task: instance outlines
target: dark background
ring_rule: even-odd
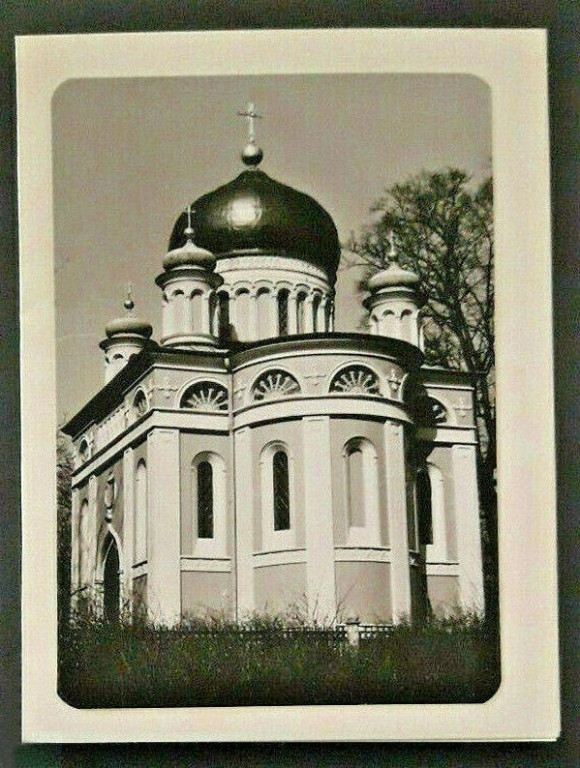
[[[0,523],[0,767],[48,766],[178,766],[366,766],[574,766],[579,764],[578,693],[580,686],[578,663],[578,571],[579,487],[577,466],[579,413],[575,375],[579,360],[578,324],[580,305],[577,255],[579,206],[580,125],[579,70],[580,4],[575,0],[372,0],[91,0],[0,0],[0,297]],[[18,378],[18,281],[14,35],[209,29],[351,27],[399,27],[536,27],[549,29],[549,43],[553,232],[556,408],[563,736],[556,744],[465,744],[411,745],[399,744],[149,745],[19,746],[20,720],[20,551]]]

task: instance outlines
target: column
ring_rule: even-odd
[[[258,298],[256,292],[254,291],[249,294],[249,340],[253,341],[258,339]]]
[[[270,335],[273,339],[279,336],[279,319],[278,300],[278,296],[277,291],[273,291],[270,295],[270,320],[269,325],[270,331]]]
[[[95,580],[97,564],[97,537],[99,528],[98,511],[98,501],[97,497],[98,487],[97,478],[94,474],[89,477],[88,490],[88,505],[86,527],[86,540],[81,542],[81,550],[82,554],[81,565],[81,585],[93,586]]]
[[[297,334],[297,296],[295,291],[292,291],[288,297],[288,335],[293,335]]]
[[[124,451],[123,460],[123,545],[124,565],[123,582],[124,602],[132,603],[132,568],[134,561],[134,505],[135,471],[133,449],[129,447]]]
[[[234,432],[234,463],[235,469],[234,508],[235,534],[234,538],[236,549],[236,616],[239,620],[254,610],[255,606],[253,560],[254,544],[253,540],[255,508],[254,497],[252,443],[252,433],[250,427],[246,427]]]
[[[309,294],[304,301],[303,318],[303,333],[314,333],[314,294]]]
[[[411,594],[407,510],[406,480],[403,424],[388,422],[385,425],[385,447],[387,482],[387,511],[389,522],[389,536],[391,551],[391,575],[393,618],[395,622],[404,618],[411,618]]]
[[[453,482],[457,538],[457,550],[459,565],[459,588],[462,607],[467,610],[484,610],[483,578],[480,528],[475,445],[453,445],[452,450]]]
[[[76,591],[80,585],[79,563],[80,557],[79,527],[80,505],[80,492],[78,488],[73,488],[72,492],[71,507],[71,594],[72,596],[71,605],[74,609],[76,602]]]
[[[334,620],[337,611],[334,548],[331,461],[330,455],[331,447],[330,420],[328,416],[304,417],[302,424],[305,498],[304,499],[305,532],[307,555],[307,595],[309,616],[314,616],[320,620]]]
[[[174,331],[175,326],[174,321],[174,309],[173,304],[169,299],[166,291],[163,291],[162,320],[163,336],[164,338],[170,336]]]
[[[326,326],[326,304],[329,298],[325,297],[322,297],[318,306],[317,315],[317,326],[318,332],[326,332],[329,330]]]
[[[202,324],[201,328],[201,332],[208,335],[211,335],[211,323],[210,300],[210,293],[206,291],[201,295],[201,320]],[[194,328],[193,333],[199,333],[199,330]]]
[[[180,619],[181,613],[180,534],[180,466],[179,431],[171,429],[153,429],[148,435],[147,442],[148,464],[148,492],[149,510],[147,526],[148,544],[148,568],[147,597],[149,617],[153,620],[170,626]]]

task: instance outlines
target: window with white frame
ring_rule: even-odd
[[[345,487],[346,514],[348,529],[348,543],[352,545],[369,546],[380,544],[380,521],[378,456],[375,447],[371,441],[362,437],[355,437],[347,442],[343,451]]]
[[[445,499],[445,487],[444,476],[441,470],[432,463],[428,463],[427,467],[430,481],[431,491],[431,509],[432,531],[432,539],[431,543],[427,545],[426,558],[428,562],[446,562],[448,559],[448,552],[446,518]]]
[[[220,455],[214,452],[206,451],[197,455],[192,462],[192,501],[194,554],[201,557],[220,557],[226,555],[226,526],[227,512],[226,469],[224,460]]]
[[[294,492],[294,483],[293,460],[287,445],[281,442],[274,442],[265,447],[260,456],[263,548],[267,549],[291,548],[295,545]]]

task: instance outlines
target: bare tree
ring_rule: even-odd
[[[73,463],[69,441],[62,433],[58,432],[57,437],[57,571],[58,616],[61,627],[66,620],[69,614],[71,592],[70,575],[71,551],[71,482],[73,467]]]
[[[496,504],[495,489],[496,443],[494,330],[494,292],[493,271],[494,251],[492,178],[487,178],[478,185],[474,185],[469,175],[457,168],[441,172],[423,173],[388,189],[372,207],[373,221],[348,243],[348,247],[368,268],[362,287],[375,271],[388,265],[393,242],[400,265],[412,268],[419,275],[423,304],[425,351],[427,363],[464,370],[469,374],[476,396],[476,412],[479,435],[478,464],[481,502],[491,559],[488,563],[495,574]]]

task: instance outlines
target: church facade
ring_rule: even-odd
[[[419,277],[395,263],[370,278],[368,299],[369,334],[334,332],[334,286],[340,253],[337,231],[329,214],[312,198],[268,177],[259,167],[262,157],[252,131],[241,157],[246,167],[236,179],[199,198],[177,219],[157,282],[163,304],[163,327],[159,341],[152,341],[152,326],[134,316],[132,301],[126,302],[127,315],[109,323],[101,346],[105,357],[105,386],[63,428],[74,444],[71,569],[73,601],[87,589],[110,619],[124,610],[145,609],[151,620],[170,625],[189,615],[218,612],[239,620],[255,612],[275,614],[299,611],[312,620],[340,622],[355,616],[364,622],[386,623],[459,609],[483,611],[483,581],[478,499],[473,389],[465,373],[424,366],[417,285]]]

